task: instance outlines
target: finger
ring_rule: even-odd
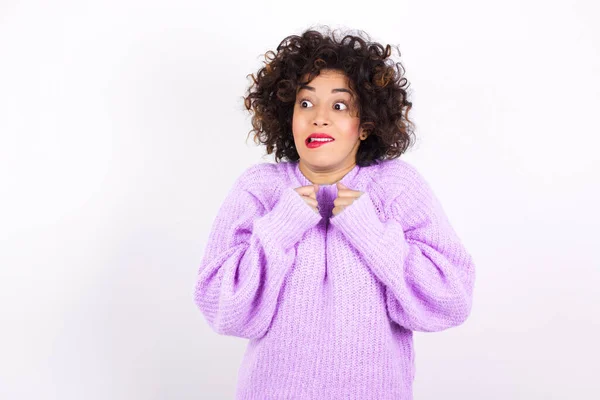
[[[334,216],[340,213],[345,207],[343,206],[337,206],[332,209],[332,213]]]
[[[314,185],[308,185],[306,186],[301,186],[297,188],[293,189],[295,190],[300,194],[306,196],[308,196],[315,193],[315,189]]]
[[[318,184],[312,184],[314,185],[310,185],[313,189],[313,190],[309,196],[310,197],[316,200],[316,194],[318,190],[319,186]]]
[[[354,199],[355,198],[343,197],[338,197],[333,202],[335,206],[347,206],[353,203]]]
[[[302,198],[304,198],[305,202],[313,207],[317,207],[318,205],[318,201],[312,198],[306,196]]]
[[[347,189],[338,189],[338,197],[355,198],[356,198],[360,197],[363,193],[364,192]]]
[[[358,198],[363,192],[356,190],[351,189],[342,183],[338,181],[336,184],[337,184],[337,188],[338,196],[343,197],[351,197]]]

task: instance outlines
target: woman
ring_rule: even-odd
[[[195,302],[215,332],[250,339],[238,374],[237,399],[412,399],[414,368],[413,331],[440,331],[463,323],[470,313],[475,274],[472,258],[461,242],[427,182],[413,166],[398,158],[410,146],[410,103],[407,99],[407,82],[398,68],[400,63],[389,62],[390,48],[349,34],[342,39],[310,29],[299,36],[292,35],[283,40],[254,79],[245,99],[246,107],[254,112],[253,128],[270,155],[275,150],[277,162],[252,165],[237,179],[214,221],[195,287]]]

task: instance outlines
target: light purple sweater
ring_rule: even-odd
[[[237,378],[236,399],[284,399],[305,400],[351,399],[364,400],[411,399],[415,369],[413,331],[439,331],[462,324],[470,314],[475,275],[473,260],[457,235],[429,185],[411,164],[398,158],[367,167],[356,166],[340,180],[345,186],[365,193],[334,217],[331,212],[337,192],[336,184],[321,185],[317,195],[321,214],[316,213],[293,188],[312,184],[302,173],[297,162],[264,163],[251,166],[237,179],[216,216],[199,270],[194,296],[196,304],[213,330],[220,334],[250,339]]]

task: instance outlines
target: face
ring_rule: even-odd
[[[351,168],[356,164],[355,159],[360,143],[359,132],[360,119],[357,112],[357,104],[350,91],[348,84],[348,78],[341,72],[334,70],[321,70],[321,73],[305,86],[300,86],[297,92],[293,113],[292,129],[296,148],[300,158],[300,165],[306,170],[310,169],[315,172],[329,172],[333,174],[337,172]],[[307,138],[314,133],[323,133],[331,136],[334,140],[313,148],[309,147],[306,142]]]

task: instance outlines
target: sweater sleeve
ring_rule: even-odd
[[[297,243],[308,229],[317,224],[321,218],[301,197],[292,187],[284,189],[278,201],[271,210],[267,210],[259,199],[241,185],[238,180],[221,206],[213,225],[199,270],[194,295],[196,305],[202,312],[211,328],[220,334],[252,339],[262,337],[268,330],[277,307],[279,294],[286,275],[295,260]]]
[[[383,223],[379,218],[370,196],[365,192],[348,207],[331,219],[330,223],[339,228],[361,255],[377,278],[384,284],[386,304],[390,318],[400,325],[410,330],[427,332],[440,331],[459,325],[467,319],[471,309],[475,272],[473,260],[454,231],[437,198],[424,180],[420,180],[414,189],[393,199],[390,205],[391,217]]]

